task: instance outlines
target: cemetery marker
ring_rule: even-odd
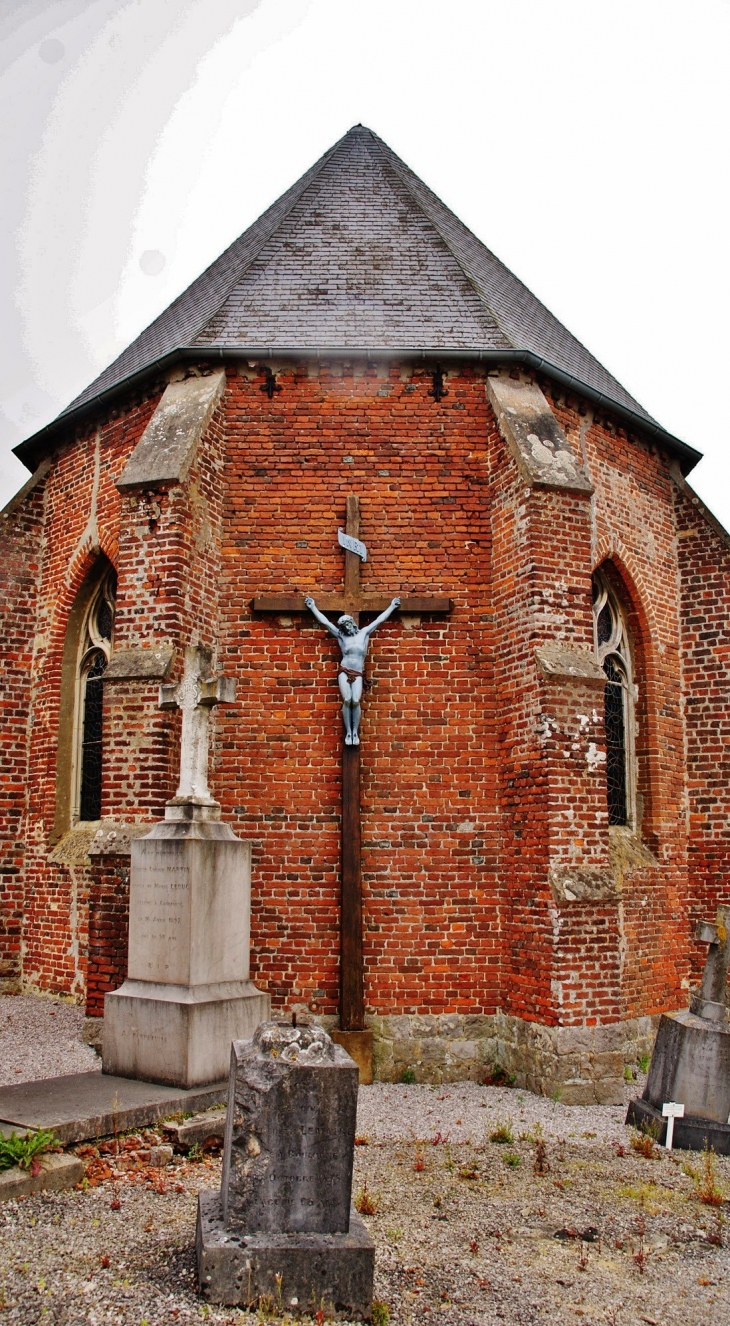
[[[675,1117],[680,1118],[684,1117],[684,1104],[672,1102],[665,1102],[662,1108],[662,1116],[668,1119],[666,1132],[665,1147],[668,1151],[672,1150],[673,1143],[674,1123]]]

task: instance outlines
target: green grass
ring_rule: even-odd
[[[28,1171],[38,1158],[49,1151],[58,1147],[58,1141],[53,1132],[41,1129],[19,1136],[13,1130],[9,1137],[0,1136],[0,1171],[16,1166]]]

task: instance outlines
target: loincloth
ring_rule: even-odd
[[[369,690],[369,682],[366,680],[363,672],[340,665],[338,669],[338,674],[344,674],[351,685],[359,677],[363,682],[363,690]]]

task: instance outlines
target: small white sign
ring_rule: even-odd
[[[355,553],[363,562],[367,561],[367,549],[365,544],[355,537],[348,534],[340,528],[338,531],[338,541],[340,545],[348,551]]]
[[[668,1120],[667,1124],[665,1146],[668,1151],[672,1150],[673,1142],[674,1122],[675,1118],[681,1118],[684,1116],[685,1108],[683,1103],[669,1102],[665,1102],[662,1108],[662,1115]]]

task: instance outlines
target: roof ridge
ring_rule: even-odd
[[[391,168],[425,217],[432,226],[450,253],[480,302],[485,304],[496,325],[503,334],[512,348],[517,348],[515,340],[504,328],[491,303],[477,284],[472,274],[464,265],[463,261],[436,219],[424,206],[418,195],[411,186],[410,176],[419,181],[431,196],[438,201],[437,196],[411,171],[403,160],[377,135],[372,131],[368,131],[380,150],[386,166]],[[460,220],[446,205],[442,204],[456,220]],[[474,233],[469,231],[477,243],[482,243]]]
[[[564,335],[598,367],[605,376],[633,405],[637,413],[648,421],[655,422],[649,413],[595,356],[551,311],[540,299],[461,219],[387,144],[370,131],[411,196],[442,238],[480,299],[487,306],[497,326],[513,348],[518,348],[524,338],[505,326],[504,313],[496,311],[484,283],[470,269],[469,265],[450,241],[436,215],[440,211],[445,212],[455,227],[487,257],[502,277],[505,290],[515,284],[526,294],[536,310]],[[433,207],[424,206],[423,192]]]
[[[516,348],[516,343],[504,329],[490,302],[484,296],[446,235],[435,219],[426,209],[410,185],[407,175],[412,173],[398,155],[377,135],[371,129],[367,131],[373,143],[378,149],[382,164],[386,170],[390,169],[404,188],[450,254],[475,296],[479,306],[485,305],[494,325],[504,336],[511,348]],[[485,318],[485,330],[490,330]]]
[[[194,348],[195,340],[225,303],[233,287],[237,284],[279,227],[347,137],[346,133],[331,147],[257,218],[247,229],[240,234],[169,304],[102,371],[96,380],[111,371],[117,363],[127,355],[136,342],[152,334],[154,328],[184,301],[189,302],[191,292],[202,286],[215,268],[224,266],[242,240],[257,227],[261,227],[261,236],[257,235],[250,253],[242,259],[241,267],[234,267],[231,275],[226,274],[224,291],[213,307],[205,311],[201,321],[176,345],[175,349]],[[89,390],[88,386],[64,408],[59,417],[69,414],[81,403]]]
[[[193,343],[220,311],[230,296],[232,291],[255,261],[259,258],[267,243],[286,220],[345,140],[353,130],[344,135],[326,152],[287,190],[274,201],[257,221],[261,221],[289,195],[289,201],[249,256],[238,271],[221,299],[200,325],[191,338],[190,348],[194,348]],[[240,235],[229,248],[233,247],[244,236]],[[225,250],[216,261],[220,261],[229,250]]]

